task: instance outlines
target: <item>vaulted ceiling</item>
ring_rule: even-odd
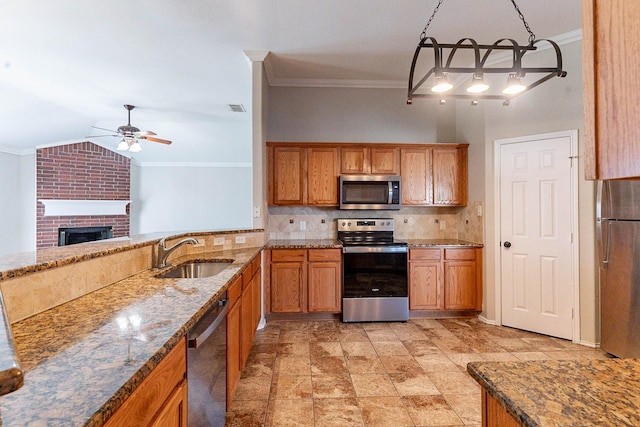
[[[410,62],[421,32],[438,0],[112,0],[100,2],[69,0],[3,0],[0,13],[0,150],[24,154],[36,146],[88,140],[113,148],[119,140],[111,137],[86,138],[105,133],[91,126],[114,129],[127,122],[123,104],[134,104],[131,123],[143,130],[153,130],[160,137],[173,140],[171,147],[145,142],[143,152],[132,155],[139,162],[196,161],[250,162],[250,113],[231,112],[228,104],[241,104],[251,109],[251,73],[245,50],[270,51],[269,82],[273,86],[406,87]],[[488,44],[507,36],[526,44],[528,36],[510,0],[445,0],[429,29],[429,35],[451,43],[467,36]],[[537,38],[550,38],[581,30],[580,0],[518,0],[518,4]]]

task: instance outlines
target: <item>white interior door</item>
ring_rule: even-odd
[[[500,144],[500,180],[501,300],[501,312],[503,325],[568,339],[573,339],[573,274],[572,212],[571,141],[569,137],[555,137]]]

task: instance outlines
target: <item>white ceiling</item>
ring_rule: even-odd
[[[143,142],[144,150],[132,156],[139,162],[194,161],[215,162],[250,162],[250,113],[232,113],[227,104],[242,104],[250,111],[251,103],[250,65],[244,50],[270,51],[269,83],[283,86],[406,87],[410,63],[421,32],[438,0],[110,0],[101,2],[72,0],[1,0],[0,13],[0,150],[21,153],[38,146],[87,140],[87,135],[103,134],[90,126],[114,129],[126,123],[125,103],[133,104],[132,125],[157,132],[159,137],[174,140],[171,146]],[[484,44],[507,36],[525,44],[528,36],[509,0],[445,0],[427,33],[440,41],[453,42],[469,36]],[[537,38],[549,38],[581,29],[581,0],[517,0]],[[119,139],[104,137],[90,140],[114,148]]]

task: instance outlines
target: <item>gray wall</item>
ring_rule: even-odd
[[[0,236],[0,256],[15,253],[35,250],[35,219],[36,215],[35,154],[13,154],[0,151]]]

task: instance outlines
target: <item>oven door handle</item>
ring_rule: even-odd
[[[343,253],[404,253],[408,252],[408,246],[385,246],[381,247],[363,246],[350,246],[348,247],[343,247]]]

